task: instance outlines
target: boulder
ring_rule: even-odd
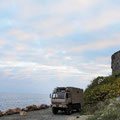
[[[114,103],[110,103],[108,107],[115,107],[115,104]]]
[[[23,111],[28,112],[28,108],[22,108],[21,111]]]
[[[118,101],[120,101],[120,96],[115,99]]]
[[[0,117],[4,115],[3,114],[1,110],[0,113]]]
[[[27,112],[23,111],[20,111],[20,115],[22,116],[26,116]]]
[[[10,115],[19,113],[21,110],[20,108],[16,108],[14,109],[9,109],[4,112],[3,111],[3,115]]]
[[[15,114],[20,113],[21,109],[20,108],[17,108],[13,109],[13,110]]]
[[[44,109],[49,108],[49,106],[45,104],[42,104],[42,107],[46,108]]]
[[[42,109],[40,104],[39,106],[38,104],[37,109],[40,110]]]
[[[37,106],[35,105],[30,105],[32,106],[27,106],[26,109],[27,111],[31,111],[38,110]]]
[[[43,109],[45,109],[49,107],[48,105],[42,104],[37,106],[38,110]]]
[[[10,109],[6,110],[4,113],[3,111],[3,115],[10,115],[15,114],[15,113],[14,109]]]
[[[21,111],[23,111],[28,112],[28,108],[22,108]]]
[[[28,106],[25,108],[21,109],[21,111],[27,111],[25,112],[31,111],[44,109],[48,108],[50,106],[43,104],[37,106],[36,105],[32,105]]]

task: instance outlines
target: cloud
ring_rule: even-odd
[[[105,8],[99,12],[98,15],[94,15],[89,18],[89,20],[87,19],[83,21],[80,25],[81,27],[82,25],[82,30],[84,30],[86,32],[91,32],[96,30],[100,30],[106,28],[108,26],[113,25],[117,23],[119,23],[120,19],[120,15],[119,13],[120,9],[118,8],[107,8],[109,9]]]
[[[11,5],[14,5],[14,1],[16,0],[10,0],[12,1],[6,0],[7,1],[1,0],[0,3],[0,8],[1,10],[5,10],[11,8]]]
[[[17,40],[25,41],[26,40],[30,41],[36,39],[37,35],[33,33],[29,32],[24,32],[23,30],[17,29],[14,29],[10,30],[6,33],[13,38],[15,38]]]
[[[101,0],[68,0],[54,1],[54,3],[45,2],[44,4],[30,0],[25,0],[27,1],[21,0],[16,1],[18,2],[15,1],[11,4],[17,8],[13,8],[17,11],[14,14],[14,24],[18,27],[15,29],[9,30],[9,34],[15,38],[20,40],[43,39],[62,38],[69,35],[73,34],[76,32],[94,32],[94,31],[103,29],[109,26],[114,24],[119,23],[120,19],[119,11],[120,11],[119,7],[111,7],[112,3],[110,1],[110,6],[107,5],[105,1]],[[99,5],[103,5],[104,6],[99,8]],[[97,5],[99,9],[95,10]],[[30,29],[31,30],[33,31],[31,33]],[[21,29],[24,28],[25,30]]]
[[[22,61],[24,62],[20,61],[0,61],[0,68],[18,68],[22,69],[23,72],[25,70],[23,69],[33,71],[35,72],[36,70],[36,72],[41,70],[45,71],[43,70],[47,71],[52,72],[52,71],[64,74],[65,75],[81,75],[79,76],[89,75],[88,71],[90,70],[91,71],[96,72],[96,68],[97,70],[97,72],[100,73],[102,73],[98,71],[104,69],[107,69],[105,70],[109,69],[110,66],[108,64],[106,65],[107,64],[91,63],[80,63],[80,64],[76,66],[72,65],[74,66],[67,66],[69,65],[63,66],[65,65],[57,66],[53,65],[53,66],[41,64],[33,62],[28,62],[28,61],[26,62]],[[82,72],[79,67],[80,65],[83,70],[85,72]]]
[[[58,2],[54,2],[54,4],[50,6],[51,9],[49,11],[50,14],[55,14],[53,15],[61,16],[62,15],[63,16],[71,14],[78,12],[78,13],[82,11],[82,9],[87,9],[96,5],[101,1],[97,0],[85,0],[87,1],[81,0],[62,0]]]
[[[35,29],[35,30],[40,31],[39,34],[42,38],[51,38],[64,37],[74,33],[75,32],[79,31],[86,32],[94,32],[94,31],[103,29],[109,26],[114,24],[119,23],[120,19],[119,11],[120,11],[119,7],[108,7],[108,5],[102,0],[103,1],[97,0],[85,0],[87,1],[81,0],[82,1],[76,0],[69,0],[63,1],[63,0],[59,2],[55,2],[53,5],[45,6],[47,11],[42,11],[47,17],[44,18],[46,19],[36,21],[35,25],[33,22],[33,25]],[[103,5],[105,6],[99,9],[101,10],[96,10],[95,12],[91,13],[91,11],[94,11],[96,7],[94,6],[98,6],[99,8],[99,5]],[[85,14],[91,14],[86,16]],[[72,16],[72,18],[69,22],[69,20]],[[77,16],[78,14],[79,16],[79,17]],[[112,4],[111,2],[110,4]]]
[[[48,53],[44,56],[48,58],[53,56],[53,53]]]
[[[102,1],[98,0],[85,0],[87,1],[82,0],[78,1],[80,0],[65,0],[57,1],[53,0],[52,2],[44,2],[44,4],[37,2],[37,3],[32,0],[28,0],[24,1],[25,0],[20,0],[17,2],[20,7],[19,10],[19,14],[18,14],[19,16],[24,18],[25,16],[25,20],[26,19],[30,17],[31,19],[31,15],[33,16],[37,16],[45,14],[46,15],[59,16],[63,15],[62,16],[70,14],[76,12],[80,12],[81,9],[86,9],[90,7],[92,7],[99,3],[100,2]]]
[[[2,0],[0,3],[0,15],[1,22],[0,33],[1,38],[0,41],[0,48],[2,47],[0,54],[0,74],[2,74],[1,83],[5,81],[8,82],[14,81],[14,85],[18,87],[19,83],[24,83],[22,84],[25,88],[29,83],[32,87],[36,86],[40,89],[45,86],[49,88],[49,83],[54,83],[50,87],[63,86],[67,85],[76,86],[80,86],[85,88],[90,81],[94,78],[101,75],[108,75],[111,73],[110,62],[110,56],[108,56],[108,49],[114,52],[116,48],[120,46],[119,24],[120,18],[119,12],[120,10],[118,6],[115,1],[103,0],[62,0],[58,1],[54,0],[50,1],[28,0],[5,0],[7,1]],[[97,53],[104,50],[106,50],[101,56]],[[100,56],[97,59],[96,56]],[[30,88],[32,92],[33,89]]]
[[[63,60],[72,60],[72,58],[68,56],[63,58],[65,59]]]
[[[6,43],[4,39],[0,38],[0,46],[7,44]]]
[[[102,75],[107,75],[111,72],[110,69],[110,65],[108,64],[104,64],[104,62],[99,63],[97,58],[96,61],[91,62],[90,60],[88,63],[84,62],[84,63],[81,62],[73,64],[60,65],[56,65],[56,63],[54,63],[54,65],[41,64],[36,62],[26,61],[27,62],[23,61],[0,61],[0,71],[4,73],[5,76],[9,78],[9,80],[13,80],[16,84],[21,81],[25,81],[25,83],[30,83],[33,85],[36,83],[43,86],[46,84],[54,81],[54,85],[52,85],[52,87],[56,87],[56,85],[61,86],[73,86],[85,88],[90,81],[91,80],[96,77]],[[101,57],[102,59],[102,56]],[[79,86],[80,85],[82,86]]]
[[[22,68],[27,67],[29,67],[33,69],[34,70],[53,70],[61,72],[72,73],[83,73],[81,72],[75,68],[68,66],[54,66],[44,65],[32,62],[18,62],[20,61],[17,62],[13,61],[15,62],[11,61],[5,61],[7,62],[1,61],[0,63],[0,67],[4,67],[2,68],[8,67],[6,68],[11,67],[22,67],[20,68],[24,67]]]
[[[22,51],[25,52],[23,51],[28,50],[28,47],[24,45],[15,45],[15,47],[13,49],[16,51]]]
[[[106,37],[104,36],[103,38],[101,37],[98,38],[99,40],[88,43],[84,45],[79,45],[74,47],[69,51],[74,52],[82,52],[89,51],[93,50],[93,51],[106,49],[107,48],[120,46],[120,37],[119,33],[115,33],[111,35],[112,36]]]

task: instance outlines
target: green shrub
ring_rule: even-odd
[[[98,77],[92,81],[92,82],[87,88],[84,93],[85,106],[86,105],[93,104],[91,105],[99,103],[100,101],[104,101],[108,99],[110,99],[114,97],[120,96],[120,75],[119,73],[106,77]]]
[[[108,104],[104,103],[98,103],[97,105],[99,106],[97,111],[94,113],[94,117],[92,118],[87,119],[90,120],[120,120],[120,101],[117,101],[113,99],[114,100],[108,100],[110,101],[106,103]]]
[[[120,96],[120,71],[117,71],[117,72],[112,75],[111,75],[107,77],[98,77],[92,81],[90,85],[87,88],[84,93],[84,97],[85,103],[83,110],[86,114],[94,114],[94,117],[92,118],[87,119],[90,120],[120,120],[120,101],[118,101],[117,102],[116,97]],[[114,98],[116,99],[113,99]]]

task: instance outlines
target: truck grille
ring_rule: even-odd
[[[52,104],[60,105],[62,103],[58,102],[52,102]]]

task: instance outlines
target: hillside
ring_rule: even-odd
[[[118,73],[114,73],[114,74],[107,77],[98,77],[92,81],[92,82],[87,88],[84,93],[85,104],[95,104],[101,101],[105,101],[107,99],[113,98],[119,96],[120,96],[120,72],[116,72]]]
[[[115,99],[120,96],[120,72],[117,72],[112,75],[105,77],[101,77],[103,76],[98,77],[92,81],[90,85],[88,86],[84,93],[84,98],[85,102],[84,111],[88,114],[93,114],[95,115],[94,118],[90,119],[91,120],[97,120],[98,118],[102,118],[99,120],[120,120],[119,111],[120,113],[120,101]]]

